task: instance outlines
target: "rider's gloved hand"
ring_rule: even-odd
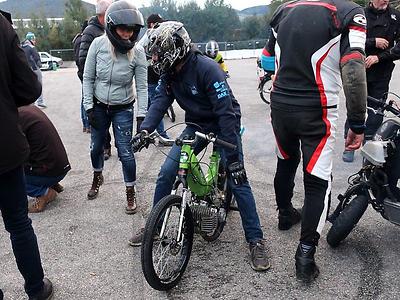
[[[235,185],[241,185],[247,182],[247,177],[245,169],[243,163],[239,161],[236,161],[229,164],[228,165],[228,174],[229,176],[232,180]]]
[[[99,125],[94,115],[94,111],[93,108],[91,108],[86,111],[88,118],[89,124],[95,129],[99,129]]]
[[[141,151],[144,147],[148,148],[150,141],[148,137],[148,133],[146,130],[142,130],[142,131],[138,133],[132,138],[131,142],[130,142],[132,146],[132,150],[134,153],[137,152]]]
[[[144,117],[137,117],[136,120],[136,126],[137,124],[136,129],[136,133],[139,133],[140,132],[140,128],[142,123],[144,119]]]

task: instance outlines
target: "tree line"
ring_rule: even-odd
[[[267,15],[261,16],[250,16],[240,20],[236,11],[222,0],[206,0],[204,7],[200,7],[194,0],[178,5],[176,0],[152,0],[150,6],[145,8],[139,8],[145,19],[152,13],[159,13],[165,20],[177,20],[185,24],[185,26],[194,42],[206,42],[211,39],[219,41],[238,41],[258,39],[266,40],[268,34]],[[83,21],[89,19],[90,15],[83,6],[81,0],[68,0],[65,5],[65,11],[63,21],[46,21],[47,16],[31,14],[31,21],[24,25],[21,21],[15,21],[16,30],[21,40],[24,40],[26,33],[30,31],[35,33],[37,40],[37,47],[42,51],[48,51],[51,49],[67,49],[72,48],[72,40],[76,34],[80,32]],[[18,19],[18,15],[13,17]]]

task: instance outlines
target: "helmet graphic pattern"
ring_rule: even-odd
[[[158,75],[166,72],[188,53],[191,41],[187,32],[182,23],[173,21],[167,21],[159,24],[148,32],[148,43],[146,47],[146,54],[151,57],[153,55],[157,56],[157,60],[152,60],[151,64],[154,70]]]

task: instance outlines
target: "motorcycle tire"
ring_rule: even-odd
[[[334,248],[339,246],[342,241],[347,237],[359,221],[362,216],[366,210],[368,206],[368,200],[366,196],[362,195],[358,195],[347,204],[342,211],[333,223],[327,235],[327,241],[330,246]]]
[[[270,103],[270,94],[272,87],[272,81],[270,76],[266,75],[264,75],[264,76],[258,87],[260,97],[264,103],[265,103],[269,105]]]
[[[170,122],[175,122],[176,120],[176,114],[175,114],[173,106],[172,105],[168,108],[167,113],[167,114],[169,118],[172,121]]]
[[[178,195],[168,195],[160,200],[153,208],[146,223],[141,250],[141,258],[142,270],[145,278],[149,285],[153,288],[160,291],[166,291],[176,286],[184,273],[190,258],[193,242],[194,228],[194,224],[190,207],[186,207],[182,226],[183,234],[183,242],[181,246],[176,242],[177,229],[173,229],[170,234],[169,223],[179,223],[179,216],[181,208],[182,197]],[[165,262],[169,262],[171,258],[177,260],[177,265],[173,265],[171,269],[172,274],[162,277],[164,270],[168,269],[165,265],[160,272],[158,267],[161,262],[161,257],[158,261],[158,265],[156,265],[157,261],[155,256],[160,248],[162,253],[169,255]],[[163,238],[158,235],[165,216],[169,217],[165,227]],[[171,218],[171,212],[173,208],[177,209],[176,214],[177,218]],[[168,208],[171,208],[170,214],[166,214]]]

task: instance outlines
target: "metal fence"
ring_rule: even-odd
[[[74,61],[74,50],[72,49],[53,49],[51,50],[50,51],[50,55],[57,57],[62,58],[63,61]]]
[[[224,42],[218,42],[220,51],[236,50],[249,49],[262,49],[264,46],[267,40],[263,39],[258,40],[240,41],[228,42],[230,41]],[[60,57],[64,61],[74,61],[74,49],[53,49],[49,51],[52,56]],[[206,43],[195,43],[200,51],[204,53],[205,49]]]
[[[260,49],[264,47],[266,43],[267,39],[262,39],[258,40],[238,41],[231,42],[227,41],[228,42],[218,42],[220,52],[221,51],[235,50],[250,49]],[[205,50],[206,43],[194,43],[196,44],[198,49],[202,52],[206,51]]]

